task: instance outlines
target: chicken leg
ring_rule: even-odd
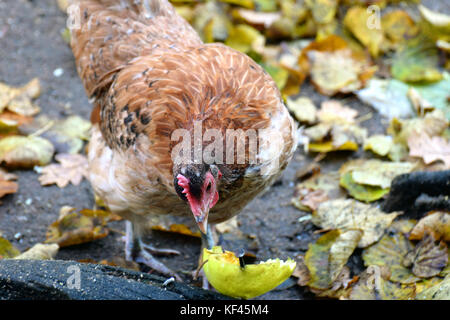
[[[203,263],[203,252],[204,248],[206,248],[210,250],[216,244],[215,237],[215,228],[208,224],[206,230],[206,234],[201,233],[201,241],[202,239],[201,250],[199,260],[199,267],[200,269]],[[198,273],[202,280],[202,288],[205,289],[210,290],[211,288],[205,274],[203,270],[198,271],[198,268],[195,272],[196,275]]]
[[[159,249],[143,242],[142,237],[143,231],[139,224],[128,221],[126,221],[125,251],[126,260],[145,264],[151,268],[151,269],[168,276],[173,276],[178,281],[183,281],[177,274],[154,257],[152,255],[160,255],[181,254],[177,251],[172,249]]]

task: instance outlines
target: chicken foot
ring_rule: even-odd
[[[141,237],[142,233],[141,228],[137,227],[136,224],[126,220],[125,252],[126,260],[144,264],[156,271],[165,275],[174,277],[178,281],[183,281],[177,274],[154,257],[153,254],[157,255],[180,254],[178,251],[170,249],[159,249],[143,242]]]

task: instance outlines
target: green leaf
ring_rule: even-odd
[[[391,71],[394,78],[406,82],[435,82],[441,80],[443,77],[439,69],[439,59],[438,50],[433,42],[427,38],[423,37],[416,37],[406,42],[397,52],[393,59]]]

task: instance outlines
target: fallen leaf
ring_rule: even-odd
[[[312,288],[309,289],[319,297],[325,297],[339,299],[347,299],[350,292],[351,287],[359,278],[359,276],[350,277],[350,269],[346,266],[344,266],[341,272],[337,278],[333,283],[330,289],[324,290],[319,290]]]
[[[17,133],[18,127],[22,125],[27,124],[33,121],[33,117],[23,116],[9,111],[5,111],[0,114],[0,133]]]
[[[329,199],[335,199],[345,197],[345,193],[342,190],[339,185],[339,173],[332,170],[331,172],[316,174],[300,183],[297,184],[296,189],[297,190],[307,189],[316,190],[324,191]],[[298,191],[294,191],[294,195],[298,193]]]
[[[358,159],[356,160],[351,160],[340,167],[339,173],[344,174],[351,171],[352,178],[355,183],[372,186],[377,186],[385,189],[390,187],[392,181],[396,176],[413,171],[416,165],[408,162],[391,162],[374,159]]]
[[[302,50],[299,60],[300,70],[306,75],[310,74],[312,82],[321,93],[327,95],[333,95],[339,92],[346,93],[362,88],[375,71],[374,67],[370,66],[365,57],[357,54],[351,50],[345,40],[335,35],[331,35],[323,39],[314,41]]]
[[[244,19],[248,24],[256,26],[262,26],[267,29],[268,28],[276,21],[281,18],[281,13],[279,12],[261,12],[245,9],[240,9],[236,11],[238,13],[240,18]]]
[[[280,90],[282,90],[285,86],[289,78],[289,72],[285,69],[281,67],[271,63],[261,63],[261,65],[265,70],[272,78],[277,85]]]
[[[436,285],[431,287],[431,288],[425,290],[417,295],[416,298],[418,300],[449,300],[450,298],[450,276],[447,276],[443,281]]]
[[[15,259],[30,260],[53,260],[53,259],[56,255],[60,247],[56,244],[46,244],[38,243],[28,250],[13,258]]]
[[[439,69],[439,57],[438,50],[433,42],[424,37],[418,37],[407,41],[396,53],[394,57],[393,56],[391,71],[393,77],[401,81],[408,82],[435,82],[441,80],[443,77]]]
[[[311,10],[312,16],[315,22],[319,24],[326,24],[331,22],[336,14],[338,2],[337,0],[306,0],[305,3],[307,7]]]
[[[40,94],[40,84],[38,78],[34,78],[28,83],[22,87],[17,88],[11,87],[5,84],[0,83],[0,113],[6,107],[11,111],[24,116],[32,116],[36,114],[40,111],[40,108],[32,103],[32,99],[37,98]]]
[[[406,11],[400,10],[394,10],[383,15],[381,22],[381,26],[386,40],[390,41],[390,48],[397,49],[399,44],[412,37],[416,36],[419,30],[414,21]]]
[[[361,274],[359,279],[353,286],[349,295],[349,300],[409,300],[415,297],[415,286],[402,284],[389,281],[385,275],[382,267],[375,265],[371,265]]]
[[[367,136],[367,129],[351,123],[345,124],[334,124],[331,129],[330,136],[331,134],[332,144],[334,148],[338,148],[342,150],[344,145],[349,145],[350,144],[357,145],[355,149],[350,148],[346,150],[357,150],[358,149],[358,145],[363,144]]]
[[[51,164],[41,168],[41,176],[39,176],[39,180],[41,185],[45,185],[56,184],[58,187],[63,188],[67,186],[70,182],[74,185],[79,185],[84,177],[87,177],[88,169],[88,162],[85,156],[77,154],[56,154],[55,159],[61,164]]]
[[[450,169],[450,143],[443,138],[438,136],[429,137],[426,133],[416,134],[412,133],[408,139],[409,155],[413,157],[417,157],[422,158],[425,164],[429,164],[435,161],[443,161],[447,169]]]
[[[385,156],[389,153],[393,146],[393,139],[391,136],[383,135],[373,135],[366,139],[364,145],[364,150],[369,150],[380,156]]]
[[[293,276],[297,278],[298,278],[297,283],[300,286],[306,286],[308,282],[309,282],[311,278],[310,273],[306,265],[304,260],[304,256],[298,256],[296,260],[297,265],[292,275]]]
[[[130,261],[126,260],[122,257],[116,257],[116,256],[110,259],[105,259],[98,262],[98,264],[107,265],[112,266],[119,267],[136,271],[140,271],[140,269],[139,264],[134,261]],[[95,263],[97,262],[92,262]]]
[[[51,161],[54,151],[53,145],[47,140],[43,138],[30,136],[29,137],[17,136],[10,136],[0,140],[0,162],[4,162],[7,167],[14,168],[31,168],[37,165],[42,166],[47,164]]]
[[[149,218],[148,225],[149,228],[155,230],[167,232],[171,232],[175,233],[199,238],[201,234],[198,229],[198,228],[190,217],[172,216],[164,215],[162,216],[156,216]]]
[[[362,256],[366,266],[371,266],[375,265],[380,266],[385,266],[389,269],[391,274],[389,279],[394,282],[398,282],[404,284],[409,284],[414,283],[420,280],[420,278],[416,277],[409,268],[405,267],[403,264],[404,257],[414,248],[412,244],[402,233],[396,233],[392,234],[387,234],[382,237],[381,240],[369,247],[364,249]]]
[[[12,194],[17,192],[19,187],[17,183],[10,180],[16,180],[17,176],[13,174],[7,172],[0,168],[0,198],[7,194]]]
[[[294,196],[292,200],[292,204],[300,210],[305,211],[312,211],[316,210],[319,204],[325,201],[329,200],[328,196],[326,192],[322,190],[314,190],[306,188],[300,189],[296,188]]]
[[[324,202],[320,204],[318,208],[312,215],[312,221],[314,225],[323,229],[334,229],[347,230],[358,229],[364,232],[362,237],[358,244],[358,248],[364,248],[377,241],[382,237],[385,230],[399,214],[395,212],[388,214],[383,213],[378,207],[374,207],[351,199],[337,199]]]
[[[216,41],[225,41],[229,37],[231,29],[233,26],[228,17],[225,11],[226,7],[222,4],[215,1],[203,3],[195,7],[192,25],[197,32],[202,38],[203,41],[208,43]]]
[[[105,238],[108,234],[108,229],[104,228],[100,220],[90,217],[88,217],[82,214],[74,208],[63,206],[60,211],[60,215],[57,220],[50,225],[47,231],[45,243],[55,243],[59,245],[59,247],[63,247],[85,243],[98,239]]]
[[[354,151],[358,150],[358,145],[363,143],[367,135],[367,129],[363,128],[351,123],[340,123],[330,124],[325,122],[309,128],[304,131],[307,136],[313,141],[308,144],[308,151],[313,152],[327,152],[347,150],[348,151]]]
[[[423,98],[420,94],[415,88],[411,87],[410,87],[407,93],[407,97],[408,97],[415,111],[419,116],[423,117],[426,113],[434,110],[435,108],[430,102]]]
[[[422,18],[421,28],[427,35],[433,39],[437,40],[441,40],[445,41],[450,42],[450,16],[440,12],[433,11],[422,5],[419,5],[418,8],[421,14]]]
[[[374,78],[369,80],[365,88],[356,91],[355,93],[360,100],[370,105],[382,115],[388,118],[402,118],[414,116],[414,111],[409,100],[406,95],[408,90],[408,85],[400,81],[393,79],[387,80]]]
[[[319,238],[314,244],[310,244],[308,250],[305,255],[305,263],[310,273],[310,279],[307,284],[311,288],[324,290],[331,288],[333,282],[337,279],[348,259],[353,252],[361,238],[362,232],[359,230],[350,230],[344,231],[336,230],[332,230]]]
[[[89,140],[89,131],[91,127],[91,122],[75,115],[61,120],[51,119],[44,115],[35,119],[32,123],[20,126],[19,130],[23,134],[29,135],[30,134],[35,134],[40,131],[40,136],[51,141],[54,146],[57,153],[69,153],[74,154],[79,152],[82,148],[85,140]]]
[[[437,109],[431,112],[425,114],[424,118],[417,118],[401,120],[396,119],[392,119],[388,128],[387,133],[391,135],[394,139],[394,143],[399,143],[407,146],[410,137],[419,134],[426,134],[431,137],[435,136],[439,136],[444,133],[447,128],[449,124],[442,110]]]
[[[414,227],[411,231],[409,238],[411,240],[421,240],[424,236],[426,231],[431,232],[436,239],[441,239],[444,241],[450,241],[450,213],[443,211],[435,211],[430,213],[421,219],[419,221]]]
[[[347,12],[344,18],[343,22],[345,27],[352,32],[352,33],[362,44],[368,48],[372,56],[376,58],[381,52],[380,48],[384,39],[383,32],[381,28],[374,27],[370,27],[369,23],[372,19],[372,14],[365,8],[356,6],[350,8]]]
[[[417,220],[413,219],[399,219],[395,221],[387,228],[387,232],[394,233],[401,233],[405,235],[411,232],[414,227],[417,223]]]
[[[162,231],[176,233],[184,235],[196,237],[200,238],[200,232],[198,231],[194,232],[187,227],[186,225],[182,224],[172,224],[167,228],[157,225],[152,227],[153,230],[157,230]]]
[[[348,93],[359,89],[364,86],[364,82],[362,76],[370,78],[370,76],[365,75],[369,69],[361,62],[353,58],[351,49],[344,49],[333,52],[326,52],[312,51],[308,52],[308,58],[311,62],[311,80],[319,92],[325,95],[332,96],[339,92]]]
[[[294,114],[295,118],[300,122],[307,123],[311,124],[316,122],[317,118],[317,109],[313,102],[309,98],[305,97],[298,97],[297,99],[293,99],[288,97],[286,101],[286,105],[290,111]]]
[[[340,185],[347,190],[350,195],[354,198],[361,201],[368,202],[372,202],[382,198],[385,194],[389,193],[389,189],[384,189],[378,186],[363,185],[355,182],[353,176],[351,172],[347,172],[342,174],[340,180]]]
[[[20,253],[20,251],[13,246],[9,241],[1,236],[0,237],[0,259],[6,259],[13,258],[19,255]]]
[[[336,100],[328,100],[321,103],[321,109],[317,112],[317,116],[320,122],[326,122],[335,123],[339,122],[348,123],[354,123],[359,111],[343,105],[340,101]]]
[[[256,29],[248,25],[243,24],[239,24],[232,27],[229,37],[225,40],[225,44],[230,47],[244,53],[250,53],[250,51],[261,53],[263,48],[265,44],[265,37]]]
[[[447,245],[442,241],[437,243],[432,235],[428,234],[416,245],[415,249],[407,253],[402,262],[405,267],[412,267],[412,271],[415,276],[423,278],[429,278],[438,275],[447,264],[448,258]]]
[[[317,142],[319,142],[326,139],[329,134],[332,128],[332,124],[330,123],[320,123],[318,124],[310,127],[304,130],[304,134],[312,141]]]
[[[426,290],[441,283],[443,280],[443,278],[439,277],[433,277],[429,279],[423,279],[415,284],[416,288],[416,297],[421,293]]]

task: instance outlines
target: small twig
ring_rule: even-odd
[[[196,280],[198,279],[199,273],[203,267],[206,262],[208,262],[208,260],[206,260],[204,261],[200,264],[196,270],[196,272],[194,274],[193,279]]]
[[[30,137],[34,137],[39,136],[48,130],[54,125],[55,121],[51,120],[46,125],[39,129],[35,132],[29,135]]]
[[[356,121],[358,123],[366,121],[372,118],[373,117],[373,113],[372,112],[368,112],[368,113],[357,118]]]

